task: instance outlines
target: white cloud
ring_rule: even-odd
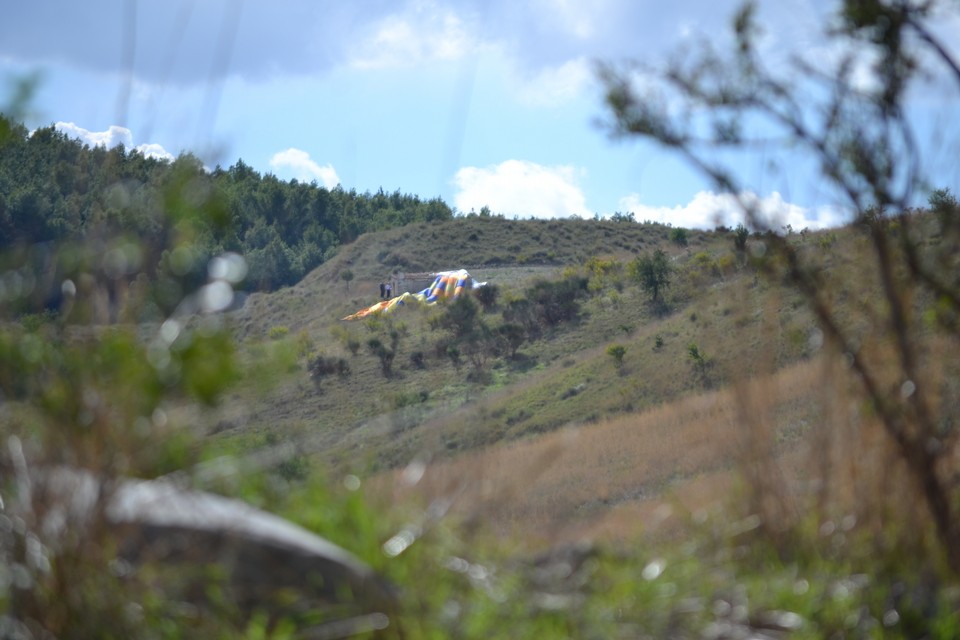
[[[432,60],[456,60],[463,56],[472,46],[470,37],[461,19],[450,10],[438,11],[428,4],[405,16],[391,15],[379,21],[368,36],[356,46],[351,62],[354,67],[368,69],[414,66]]]
[[[341,182],[332,165],[321,166],[310,158],[307,152],[294,148],[290,148],[284,151],[276,153],[270,158],[270,166],[276,170],[284,171],[291,174],[298,180],[306,182],[316,180],[326,188],[331,189]]]
[[[572,216],[591,217],[591,213],[586,207],[584,194],[576,182],[580,171],[570,166],[547,167],[531,162],[516,160],[508,160],[502,163],[484,168],[464,167],[457,172],[454,181],[458,190],[454,197],[454,205],[460,212],[478,211],[484,206],[489,207],[493,213],[511,216],[545,218],[564,218]]]
[[[78,139],[91,146],[102,146],[106,148],[112,148],[120,144],[128,148],[132,146],[133,140],[131,131],[127,128],[111,124],[107,131],[99,132],[90,131],[79,126],[72,122],[56,122],[54,128],[70,137]]]
[[[160,145],[155,143],[145,144],[137,145],[136,150],[137,151],[147,158],[152,158],[160,160],[172,161],[176,158]]]
[[[589,84],[594,81],[594,74],[590,62],[585,58],[581,57],[567,62],[559,66],[544,68],[538,75],[531,79],[522,81],[519,92],[519,97],[522,102],[530,106],[548,106],[562,104],[580,95]]]
[[[542,0],[534,6],[542,20],[546,21],[557,28],[560,33],[566,34],[580,40],[584,40],[596,36],[598,28],[597,21],[609,7],[598,6],[605,4],[609,5],[609,2],[586,2],[571,0]]]
[[[175,159],[173,155],[164,149],[162,145],[155,143],[144,143],[134,147],[132,132],[128,128],[115,125],[111,125],[106,131],[100,132],[91,131],[79,126],[72,122],[58,122],[54,124],[55,129],[90,146],[102,146],[109,149],[122,144],[125,148],[135,150],[146,157],[160,160],[171,161]]]
[[[701,190],[688,204],[671,207],[653,207],[642,204],[637,194],[632,194],[620,200],[620,207],[623,212],[632,212],[638,221],[650,221],[688,228],[712,229],[719,225],[730,227],[745,222],[742,210],[736,198],[731,194],[718,194]],[[832,207],[809,208],[786,202],[778,192],[774,192],[762,199],[753,192],[743,192],[740,196],[746,205],[756,207],[770,229],[778,230],[789,224],[795,230],[835,227],[843,224],[849,219],[840,209]]]

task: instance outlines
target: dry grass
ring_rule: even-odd
[[[830,533],[856,527],[873,532],[878,551],[885,552],[910,544],[927,545],[931,527],[915,525],[929,521],[926,513],[880,425],[862,403],[857,384],[838,356],[825,353],[817,358],[768,375],[622,417],[498,445],[427,465],[424,469],[409,468],[382,475],[366,484],[372,494],[396,504],[425,505],[437,500],[455,499],[454,514],[477,529],[517,540],[532,548],[589,540],[611,542],[633,540],[638,536],[671,536],[718,510],[732,518],[753,514],[772,535],[783,535],[810,520]]]
[[[781,454],[796,451],[809,437],[810,430],[795,423],[804,420],[810,409],[807,400],[816,395],[824,364],[820,361],[804,363],[766,378],[754,380],[737,388],[701,394],[643,412],[501,445],[429,465],[419,482],[411,486],[402,470],[372,481],[373,490],[394,492],[393,500],[431,501],[438,498],[456,496],[459,512],[466,520],[484,521],[503,533],[541,542],[554,543],[582,536],[620,538],[651,527],[651,514],[660,512],[675,499],[688,513],[706,507],[730,488],[732,468],[751,453],[757,440],[767,440],[772,463],[781,458]],[[769,412],[778,414],[778,427],[759,437],[745,428],[742,407],[744,394],[762,398]]]

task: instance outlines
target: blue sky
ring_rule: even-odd
[[[240,159],[261,172],[360,191],[397,190],[427,198],[438,196],[464,213],[486,206],[509,217],[607,216],[616,211],[681,226],[713,228],[718,211],[727,225],[737,222],[729,196],[712,192],[709,183],[671,154],[646,143],[615,141],[596,123],[606,116],[594,68],[595,61],[662,60],[673,50],[705,38],[721,44],[738,1],[694,0],[670,3],[641,0],[360,0],[353,2],[312,0],[170,0],[165,2],[31,0],[5,8],[0,30],[0,77],[10,80],[37,72],[40,79],[27,122],[30,127],[53,125],[92,144],[122,143],[167,158],[189,150],[209,165],[230,166]],[[764,155],[738,161],[750,191],[794,228],[829,226],[843,221],[844,215],[801,162],[791,171],[768,172]],[[782,60],[792,53],[829,57],[818,34],[830,5],[822,0],[785,0],[759,3],[765,49]],[[916,108],[940,185],[959,192],[957,90],[927,91]],[[960,26],[955,15],[937,25],[949,42],[960,42]]]

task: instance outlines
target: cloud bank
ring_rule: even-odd
[[[72,122],[56,122],[54,128],[71,138],[77,139],[90,146],[102,146],[109,149],[122,144],[125,148],[135,150],[146,157],[166,161],[172,161],[176,158],[159,144],[153,143],[147,143],[134,146],[132,133],[130,129],[112,124],[106,131],[99,132],[91,131],[79,126]]]
[[[272,168],[279,172],[290,175],[297,180],[304,182],[311,182],[315,180],[325,188],[332,189],[340,183],[340,179],[332,165],[321,166],[313,160],[307,152],[294,148],[288,148],[287,150],[276,153],[272,156],[269,163]]]
[[[499,164],[483,168],[473,167],[464,167],[457,172],[454,181],[457,191],[454,197],[454,206],[461,212],[477,211],[486,206],[494,213],[509,216],[542,218],[593,217],[587,208],[584,194],[576,182],[580,172],[577,168],[567,166],[547,167],[532,162],[517,160],[508,160]]]
[[[434,59],[453,60],[488,47],[497,47],[529,72],[561,67],[577,57],[608,58],[624,54],[643,55],[687,35],[694,38],[689,9],[684,3],[663,4],[618,0],[376,0],[337,3],[308,0],[287,0],[280,2],[219,0],[117,3],[113,0],[57,4],[57,19],[51,20],[50,2],[10,2],[0,23],[0,58],[44,64],[62,64],[109,73],[129,73],[139,80],[177,85],[215,82],[231,75],[248,79],[319,73],[350,64],[377,66]],[[740,0],[718,0],[698,4],[696,24],[709,26],[700,35],[713,33],[715,24],[727,24]]]
[[[741,206],[733,195],[701,191],[687,204],[670,207],[644,205],[636,193],[620,199],[620,211],[633,213],[637,221],[648,221],[688,228],[711,229],[721,225],[731,227],[745,222]],[[814,208],[805,207],[785,201],[777,191],[763,198],[752,192],[742,192],[740,197],[744,203],[757,209],[770,229],[779,230],[789,224],[795,231],[807,228],[813,230],[840,226],[848,221],[849,217],[838,208],[825,206]]]

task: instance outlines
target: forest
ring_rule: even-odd
[[[190,267],[201,280],[210,257],[229,251],[244,255],[250,270],[243,286],[250,290],[269,291],[298,282],[304,275],[330,258],[342,244],[351,242],[363,233],[402,226],[410,223],[449,220],[454,211],[439,198],[424,200],[418,196],[384,191],[361,193],[338,186],[332,189],[293,180],[285,182],[270,174],[261,175],[240,159],[227,169],[217,166],[209,171],[195,155],[185,152],[172,162],[151,158],[121,145],[109,149],[99,146],[91,147],[49,126],[32,131],[0,114],[0,145],[0,251],[48,242],[87,241],[126,234],[144,241],[145,267],[148,271],[170,269],[169,256],[162,253],[169,237],[176,232],[176,217],[168,217],[165,211],[189,208],[203,202],[208,218],[192,239],[194,254]],[[169,202],[171,192],[179,193],[180,202]]]

